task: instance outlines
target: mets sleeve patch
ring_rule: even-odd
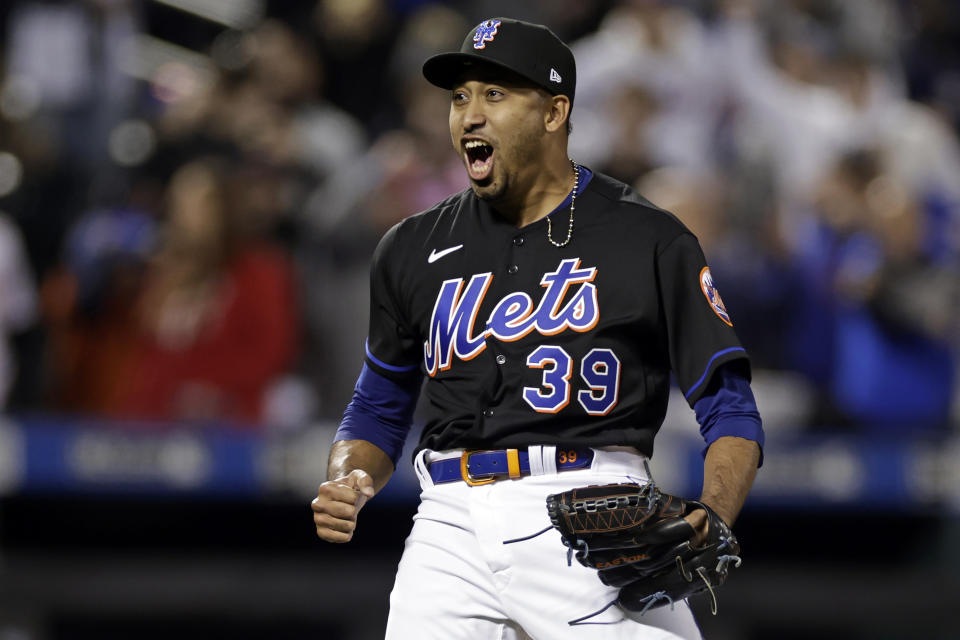
[[[702,268],[699,275],[700,287],[710,306],[718,317],[729,326],[733,326],[732,322],[722,300],[715,284],[709,267],[707,266]]]

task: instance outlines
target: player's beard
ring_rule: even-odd
[[[471,186],[476,196],[492,204],[512,199],[519,194],[511,194],[511,189],[521,182],[519,168],[540,166],[542,140],[544,136],[543,131],[522,130],[510,137],[511,144],[507,146],[497,145],[493,169],[490,176],[481,182],[470,179]]]

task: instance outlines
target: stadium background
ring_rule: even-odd
[[[416,502],[416,484],[407,468],[364,510],[356,539],[348,546],[324,545],[314,537],[308,503],[323,475],[330,439],[359,369],[366,324],[367,261],[378,236],[395,222],[466,185],[458,159],[449,151],[445,93],[421,80],[419,63],[434,51],[458,46],[466,29],[488,16],[505,15],[546,23],[575,47],[580,72],[571,153],[580,162],[636,185],[650,200],[675,212],[698,234],[755,369],[754,386],[767,431],[764,467],[737,526],[746,562],[720,594],[720,616],[711,618],[697,605],[711,639],[872,638],[957,638],[960,627],[960,407],[956,370],[960,292],[960,3],[950,0],[541,0],[537,1],[309,0],[13,0],[0,5],[0,389],[0,640],[199,637],[368,639],[382,634],[392,577]],[[691,412],[677,395],[658,443],[653,470],[667,490],[692,496],[699,489],[699,438]]]

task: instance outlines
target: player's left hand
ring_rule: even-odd
[[[690,544],[695,547],[700,547],[707,538],[709,526],[709,521],[707,512],[702,509],[697,509],[684,517],[684,519],[693,529],[695,533],[690,540]]]

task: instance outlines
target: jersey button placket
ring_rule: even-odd
[[[512,244],[516,247],[520,247],[524,244],[525,240],[523,235],[518,235],[512,238]],[[513,275],[517,274],[519,270],[519,266],[515,263],[507,266],[507,272],[509,275]]]

